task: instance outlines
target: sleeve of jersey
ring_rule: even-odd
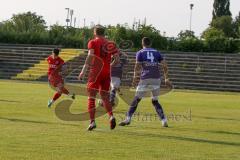
[[[92,40],[88,42],[88,49],[94,49],[95,48],[94,41],[92,41]]]
[[[60,64],[63,65],[65,63],[63,59],[61,59]]]
[[[50,57],[48,57],[47,59],[48,65],[50,62]]]
[[[143,62],[143,60],[140,52],[139,51],[136,55],[136,61],[139,62]]]

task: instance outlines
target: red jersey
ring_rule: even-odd
[[[95,76],[100,74],[103,75],[110,76],[110,72],[111,68],[110,66],[111,62],[111,56],[119,52],[114,42],[111,42],[104,38],[99,38],[99,37],[89,41],[88,45],[88,49],[94,49],[94,55],[96,56],[93,60],[91,65],[90,72]]]
[[[64,63],[64,60],[59,57],[55,58],[55,59],[51,56],[50,55],[47,59],[49,67],[48,70],[48,76],[60,76],[59,73],[61,65],[65,64]]]

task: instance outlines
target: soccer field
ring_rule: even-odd
[[[47,108],[47,101],[54,93],[46,83],[26,83],[10,81],[0,81],[0,160],[62,160],[70,159],[71,160],[105,160],[109,159],[114,160],[122,159],[127,160],[150,160],[154,159],[159,160],[196,160],[219,159],[223,160],[240,159],[239,149],[240,147],[240,94],[219,92],[202,92],[174,91],[159,98],[164,108],[166,113],[169,117],[169,128],[161,128],[161,122],[153,118],[154,110],[149,99],[144,100],[139,106],[138,113],[131,125],[126,127],[118,127],[112,131],[109,128],[108,120],[106,115],[97,119],[97,124],[98,128],[92,132],[86,131],[89,121],[71,122],[60,121],[55,115],[54,108],[50,109]],[[86,111],[87,98],[78,96],[77,97],[71,109],[72,113],[78,113]],[[122,100],[115,111],[118,122],[121,120],[128,107]],[[152,114],[152,117],[147,117],[144,113]]]

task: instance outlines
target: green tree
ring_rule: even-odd
[[[213,12],[213,19],[216,19],[217,17],[226,16],[230,16],[232,15],[230,9],[230,0],[214,0],[213,9],[214,7]]]
[[[231,16],[220,16],[222,17],[218,17],[213,20],[211,24],[211,26],[219,30],[222,30],[224,33],[226,37],[235,37],[234,32],[234,30],[233,21]]]
[[[63,42],[64,40],[64,35],[66,31],[64,27],[62,26],[60,26],[56,24],[52,26],[51,25],[49,32],[49,39],[51,43],[55,45],[55,44],[59,44]]]
[[[140,39],[139,37],[140,42],[137,43],[140,44],[141,44],[141,39],[144,37],[148,37],[152,39],[152,46],[153,48],[162,49],[167,49],[167,39],[165,37],[161,36],[160,31],[156,29],[156,28],[151,25],[140,25],[140,26],[137,31],[139,35]]]
[[[9,29],[10,29],[16,32],[41,32],[45,31],[46,27],[46,23],[42,16],[37,15],[36,13],[28,12],[27,13],[23,13],[15,15],[9,20],[5,22],[8,25]]]
[[[119,24],[116,25],[118,26],[108,26],[107,29],[107,35],[109,39],[113,40],[117,43],[121,42],[122,40],[126,40],[127,38],[127,32],[128,28],[123,26]]]
[[[183,31],[181,31],[178,35],[178,37],[180,40],[185,39],[192,38],[196,38],[193,31],[187,30]]]
[[[240,11],[237,17],[236,15],[236,17],[233,23],[234,35],[235,33],[236,37],[240,38]]]
[[[203,32],[201,37],[206,40],[212,39],[215,38],[224,38],[225,36],[224,32],[221,30],[219,30],[213,27],[209,27],[208,29]]]

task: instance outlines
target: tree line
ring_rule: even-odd
[[[166,37],[152,25],[140,24],[136,27],[130,26],[127,24],[123,25],[119,24],[115,26],[110,25],[106,26],[106,34],[109,39],[117,42],[117,44],[122,44],[123,41],[132,42],[131,49],[134,50],[141,48],[141,39],[146,36],[151,38],[153,41],[153,47],[160,50],[173,51],[198,52],[208,52],[231,53],[240,52],[240,13],[233,19],[229,8],[230,4],[229,0],[215,0],[214,3],[213,18],[208,28],[202,33],[200,37],[195,36],[194,32],[188,30],[180,32],[177,37]],[[62,45],[63,47],[86,48],[88,40],[90,40],[93,36],[91,27],[76,28],[70,27],[65,27],[57,24],[47,27],[46,22],[43,17],[31,12],[30,12],[13,15],[12,18],[6,21],[0,22],[0,43],[36,44],[53,45]]]

